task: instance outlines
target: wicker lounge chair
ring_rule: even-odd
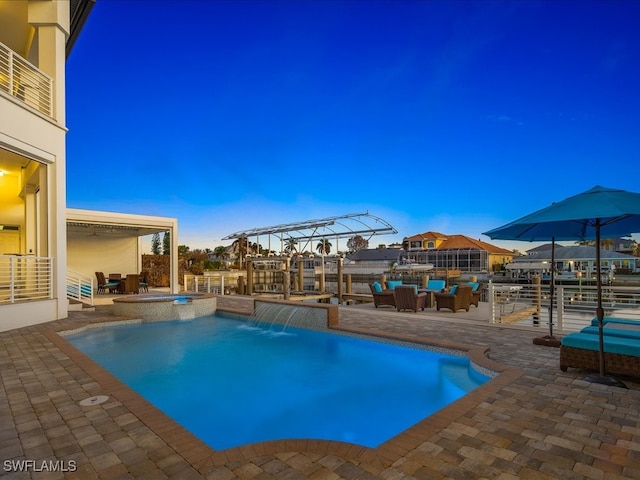
[[[483,286],[474,282],[469,282],[469,284],[472,288],[470,305],[475,305],[473,306],[478,307],[478,305],[483,288]]]
[[[560,367],[562,371],[567,371],[568,367],[578,368],[595,371],[599,371],[599,354],[597,350],[585,349],[560,345]],[[640,377],[640,357],[613,353],[609,353],[605,351],[605,363],[607,372],[613,374],[637,377]]]
[[[435,293],[436,307],[438,311],[442,308],[446,308],[451,310],[455,313],[457,310],[464,309],[468,312],[470,307],[471,299],[471,293],[472,287],[465,285],[458,285],[450,288],[455,288],[455,293]]]
[[[604,330],[604,356],[607,373],[636,377],[640,377],[640,330],[636,327],[626,331],[625,324],[620,325],[616,322],[624,322],[624,320],[618,320],[610,323],[605,323]],[[599,356],[599,345],[598,326],[585,327],[581,332],[574,332],[563,337],[560,348],[560,369],[565,372],[569,367],[598,371],[600,367]],[[632,325],[636,322],[628,321]]]
[[[412,286],[399,286],[395,288],[395,304],[397,311],[406,310],[410,310],[417,312],[420,307],[421,311],[425,309],[427,298],[427,293],[417,293],[417,289]]]
[[[387,290],[377,291],[373,284],[369,282],[369,286],[374,300],[374,304],[377,309],[380,306],[390,306],[395,307],[395,296],[393,290]]]

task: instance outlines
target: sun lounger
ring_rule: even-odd
[[[640,376],[640,323],[632,320],[605,318],[603,330],[604,336],[604,350],[605,366],[608,373],[631,376]],[[592,325],[583,329],[582,331],[569,334],[562,338],[560,349],[560,367],[562,371],[566,371],[568,367],[592,370],[599,370],[600,366],[599,359],[599,327]]]

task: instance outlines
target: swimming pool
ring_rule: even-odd
[[[297,438],[335,440],[375,447],[486,382],[489,378],[472,369],[467,358],[336,334],[302,329],[256,323],[215,315],[195,319],[189,322],[171,321],[155,323],[126,324],[90,329],[66,337],[67,340],[213,448],[220,450],[255,442]]]

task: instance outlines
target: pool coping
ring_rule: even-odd
[[[373,329],[348,328],[334,325],[327,330],[420,344],[447,350],[463,351],[478,367],[497,373],[491,380],[430,416],[423,419],[375,448],[371,448],[345,442],[313,439],[296,439],[259,442],[222,450],[215,450],[187,430],[64,339],[61,332],[69,333],[69,329],[52,326],[43,330],[44,335],[100,385],[100,394],[111,396],[120,402],[203,475],[213,467],[265,455],[295,451],[324,455],[331,454],[380,468],[395,462],[420,445],[429,436],[445,428],[494,394],[519,378],[524,372],[520,369],[495,362],[488,357],[489,348],[471,346],[448,341],[428,341],[409,335],[396,334]],[[224,313],[246,316],[246,312],[229,309],[219,309]],[[132,321],[123,318],[122,322]]]

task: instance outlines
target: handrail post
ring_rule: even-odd
[[[15,303],[15,282],[16,284],[15,261],[16,257],[11,256],[9,259],[9,299],[10,303]]]
[[[492,323],[496,323],[495,310],[495,290],[493,282],[490,280],[488,284],[488,289],[490,318],[490,322]]]
[[[564,288],[561,284],[555,288],[557,288],[557,296],[556,294],[557,302],[557,325],[556,325],[558,329],[563,330],[563,316],[565,308],[564,292]]]
[[[14,86],[13,88],[14,82],[14,58],[13,60],[14,52],[10,49],[8,49],[8,91],[9,95],[14,96]]]
[[[338,304],[343,304],[343,258],[338,256],[337,269],[337,290]]]

